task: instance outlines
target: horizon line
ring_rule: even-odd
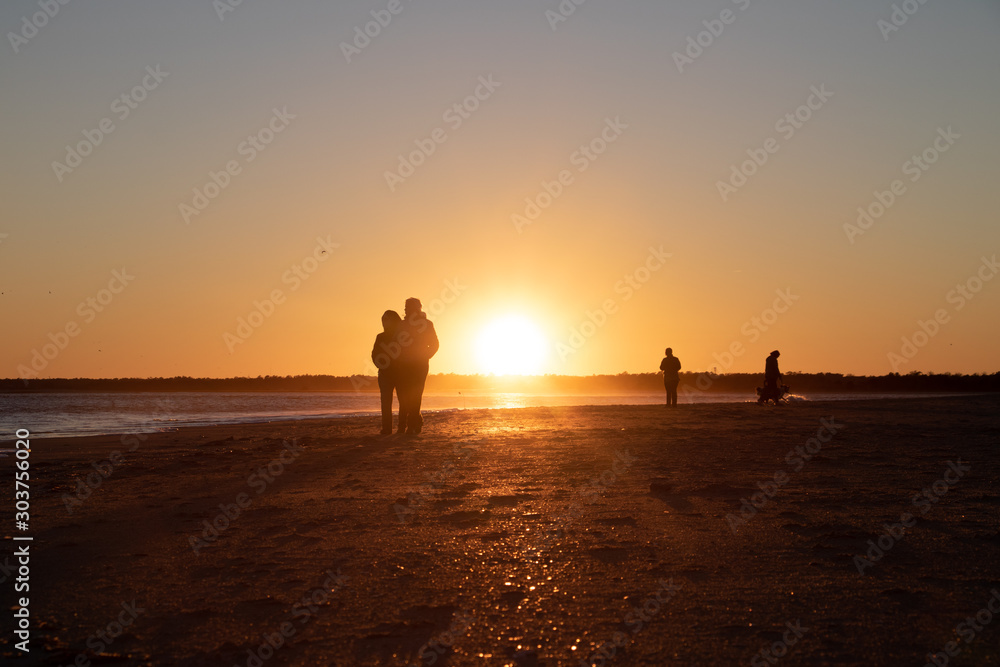
[[[94,381],[124,381],[175,380],[179,379],[220,381],[225,380],[256,380],[302,378],[320,378],[347,379],[360,377],[373,378],[377,375],[356,373],[345,375],[339,375],[324,373],[294,374],[278,375],[274,374],[251,376],[200,376],[178,375],[169,376],[83,377],[21,378],[0,378],[0,382],[11,382]],[[588,375],[578,375],[553,373],[537,374],[451,373],[430,373],[427,377],[448,377],[531,379],[558,378],[575,378],[580,379],[605,377],[610,378],[625,376],[659,376],[661,371],[650,371],[640,372],[622,371],[617,373],[596,373]],[[968,373],[942,372],[914,370],[906,373],[892,372],[879,375],[859,374],[830,371],[787,371],[782,374],[791,376],[806,375],[838,375],[842,377],[865,378],[903,377],[912,376],[987,377],[1000,375],[1000,371]],[[726,372],[718,373],[708,370],[680,371],[680,375],[708,375],[716,377],[747,375],[763,375],[763,372]]]

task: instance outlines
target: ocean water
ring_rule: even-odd
[[[28,429],[34,438],[112,434],[143,433],[173,430],[183,426],[269,422],[320,417],[341,417],[380,414],[379,395],[366,393],[316,392],[262,393],[256,392],[150,392],[146,393],[76,393],[0,394],[0,442],[13,441],[17,429]],[[548,406],[661,404],[665,400],[662,392],[647,394],[597,395],[534,395],[511,393],[424,395],[423,411],[433,411],[484,408],[493,409]],[[680,397],[680,403],[745,402],[755,400],[755,396],[744,394],[707,393]],[[831,400],[887,398],[899,395],[818,394],[807,396],[793,396],[791,400]]]

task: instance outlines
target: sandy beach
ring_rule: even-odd
[[[140,436],[34,440],[32,448],[31,575],[32,651],[20,664],[223,665],[845,665],[924,665],[929,654],[951,650],[947,665],[1000,665],[1000,620],[987,606],[1000,610],[1000,420],[1000,395],[970,397],[802,403],[772,408],[743,404],[539,408],[428,413],[421,437],[378,436],[376,418],[353,418],[190,429]],[[4,632],[2,654],[12,658],[16,639]],[[12,487],[4,483],[4,512],[13,507]],[[13,457],[6,457],[4,477],[13,477]]]

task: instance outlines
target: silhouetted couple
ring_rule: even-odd
[[[425,383],[429,368],[429,359],[438,351],[439,343],[434,327],[421,308],[421,302],[415,298],[408,298],[405,303],[405,318],[401,318],[396,311],[386,310],[382,317],[383,332],[376,337],[372,352],[372,361],[378,369],[378,381],[381,397],[382,423],[381,434],[387,435],[392,433],[392,403],[395,390],[399,405],[398,433],[417,434],[421,433],[423,420],[420,414],[420,409]]]

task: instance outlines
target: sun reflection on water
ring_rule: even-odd
[[[523,393],[499,393],[494,395],[494,404],[492,407],[496,409],[508,409],[529,407],[529,403],[527,400],[527,395]]]

